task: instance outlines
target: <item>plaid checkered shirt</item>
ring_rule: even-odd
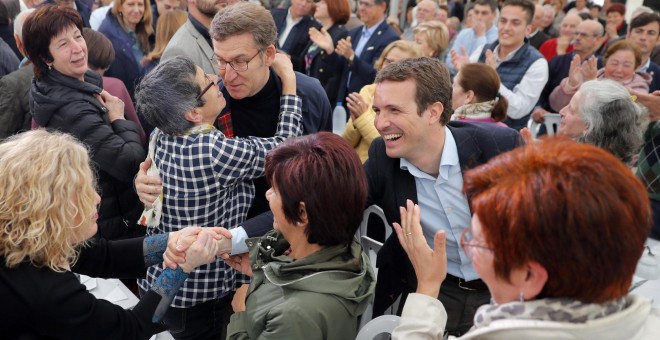
[[[265,155],[288,137],[302,135],[301,97],[283,94],[280,100],[280,118],[275,136],[268,138],[226,138],[222,132],[212,128],[211,132],[174,136],[154,131],[160,134],[157,139],[154,161],[160,172],[163,184],[163,207],[161,223],[157,228],[150,227],[147,231],[148,235],[176,231],[188,226],[221,226],[231,228],[235,227],[244,221],[255,194],[255,190],[251,180],[264,175]],[[249,278],[232,269],[220,259],[199,267],[190,275],[173,300],[171,306],[181,308],[190,307],[225,295],[233,291],[242,283],[249,283]],[[147,290],[163,270],[159,264],[148,268],[146,279],[139,281],[140,288]]]

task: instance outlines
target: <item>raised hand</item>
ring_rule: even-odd
[[[393,225],[400,243],[407,254],[413,266],[418,280],[417,293],[424,294],[437,298],[440,292],[440,286],[446,277],[447,273],[447,265],[445,235],[445,231],[438,231],[434,237],[434,250],[429,247],[423,233],[420,221],[420,210],[418,205],[413,205],[412,200],[407,200],[407,208],[400,207],[401,220],[401,224],[395,223]]]
[[[332,39],[330,35],[323,26],[320,31],[314,27],[309,28],[309,34],[310,40],[317,44],[318,46],[328,54],[332,54],[334,51],[334,45]]]
[[[570,64],[569,68],[569,72],[567,84],[571,90],[577,89],[582,83],[581,64],[582,62],[580,56],[576,53]]]
[[[368,110],[368,105],[365,101],[363,97],[357,92],[352,92],[346,98],[346,102],[352,119],[354,120],[361,116],[365,112]]]
[[[582,82],[596,79],[597,73],[598,72],[597,65],[597,59],[594,55],[582,63],[581,67],[580,72],[582,78]]]
[[[485,64],[489,66],[495,70],[497,70],[497,59],[494,53],[489,49],[486,51],[486,55]]]
[[[337,44],[337,46],[335,50],[336,53],[348,59],[349,59],[354,56],[354,52],[351,43],[351,37],[349,36],[344,39],[340,39]]]
[[[470,63],[469,57],[466,50],[464,46],[461,46],[461,50],[460,54],[454,49],[453,48],[450,52],[451,58],[454,68],[457,72],[460,71],[461,67],[466,64]]]
[[[533,122],[542,123],[544,122],[545,114],[546,116],[549,112],[544,109],[540,108],[537,108],[532,111],[532,119],[535,121]]]
[[[279,77],[282,81],[282,94],[296,95],[296,81],[295,74],[291,60],[289,56],[284,53],[276,52],[273,62],[271,66],[275,72]]]

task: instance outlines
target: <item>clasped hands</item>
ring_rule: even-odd
[[[227,229],[219,227],[188,227],[181,230],[170,233],[168,240],[167,248],[163,256],[165,266],[175,269],[180,266],[184,272],[188,273],[192,272],[195,268],[201,265],[213,262],[217,256],[228,257],[232,247],[231,240],[232,235]]]

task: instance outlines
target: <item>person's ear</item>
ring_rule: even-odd
[[[539,263],[535,261],[530,261],[520,269],[519,273],[521,292],[524,300],[531,300],[535,298],[540,294],[548,280],[548,274],[546,269]]]
[[[440,102],[434,102],[428,107],[429,117],[429,125],[438,124],[442,115],[444,111],[444,105]]]
[[[475,103],[476,101],[476,96],[473,90],[470,90],[465,93],[466,97],[466,103]]]
[[[300,202],[298,208],[298,215],[300,219],[299,225],[303,225],[305,226],[309,223],[308,216],[306,211],[306,207],[304,202]]]
[[[278,52],[273,44],[269,44],[264,51],[265,57],[265,64],[268,68],[269,67],[273,64],[275,56],[275,54]]]
[[[531,24],[532,23],[528,24],[527,25],[525,29],[525,35],[527,36],[532,33],[532,28],[533,28]]]
[[[184,119],[194,124],[201,124],[202,120],[202,116],[200,110],[199,112],[199,108],[195,108],[190,111],[185,113],[184,115]]]

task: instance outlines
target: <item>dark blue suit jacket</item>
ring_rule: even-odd
[[[278,48],[291,56],[292,63],[295,71],[303,73],[305,72],[304,56],[307,50],[307,46],[310,40],[309,35],[309,30],[311,27],[315,27],[319,28],[321,25],[310,16],[306,15],[292,28],[283,46],[278,46]],[[278,39],[284,30],[286,25],[286,19],[289,8],[283,9],[272,9],[271,12],[277,28],[278,34]]]
[[[409,199],[418,204],[415,179],[409,172],[400,168],[400,159],[387,157],[385,145],[382,138],[374,140],[369,150],[369,158],[365,164],[369,187],[369,193],[367,206],[375,204],[382,208],[390,226],[395,222],[400,223],[399,207],[406,206],[406,200]],[[469,123],[457,121],[452,121],[447,125],[455,140],[459,156],[459,162],[463,173],[468,170],[485,163],[495,156],[521,145],[522,141],[518,132],[512,129],[483,123]],[[374,317],[380,315],[396,300],[399,295],[414,292],[417,285],[414,270],[405,252],[399,243],[396,233],[392,233],[379,252],[377,260],[378,274],[374,307]]]
[[[651,61],[649,66],[646,72],[652,75],[652,80],[649,87],[649,92],[653,92],[657,90],[660,90],[660,66],[652,61]]]
[[[334,53],[328,57],[328,62],[343,66],[342,76],[340,82],[340,86],[337,97],[332,104],[340,101],[343,102],[348,93],[359,92],[363,86],[373,83],[376,75],[376,71],[374,67],[375,62],[380,56],[385,47],[392,42],[400,39],[396,32],[388,25],[386,21],[383,21],[369,39],[367,43],[359,56],[355,56],[352,64],[349,66],[346,59]],[[355,51],[361,37],[364,26],[361,26],[349,31],[352,46]],[[350,85],[347,84],[349,72],[352,72]]]

